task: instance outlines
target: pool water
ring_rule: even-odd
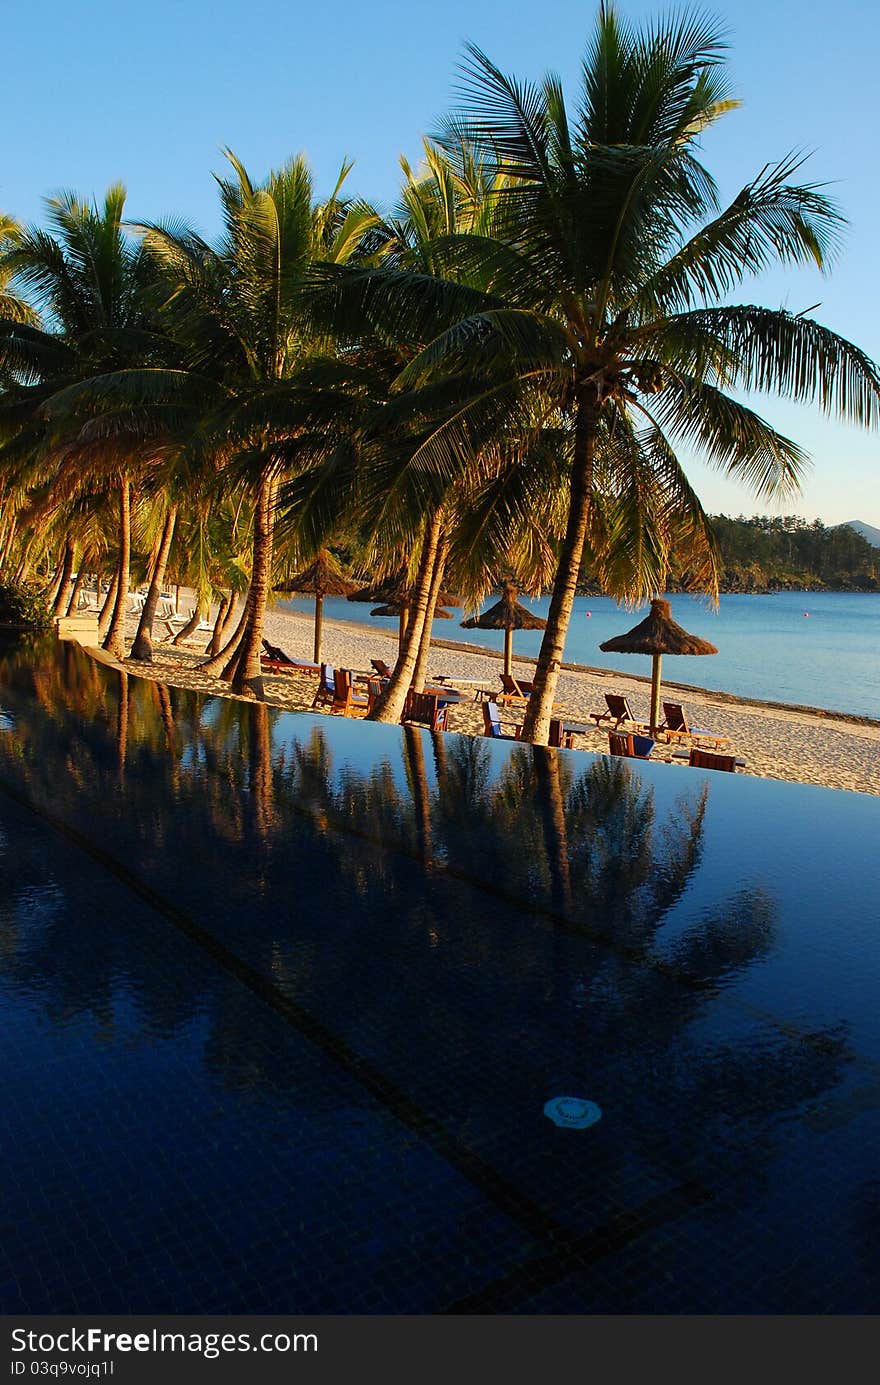
[[[0,1309],[8,1313],[875,1312],[880,1288],[880,1017],[877,1010],[880,801],[871,796],[331,719],[198,696],[106,670],[69,645],[11,646],[0,660],[0,1059],[3,1081]],[[595,1102],[602,1117],[583,1129],[556,1126],[543,1107],[559,1095]]]

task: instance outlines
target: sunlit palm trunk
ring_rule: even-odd
[[[113,573],[106,597],[100,611],[98,626],[98,637],[103,640],[107,632],[115,605],[119,579],[119,570],[117,565]],[[98,579],[98,586],[100,590],[100,573]]]
[[[127,476],[122,481],[120,487],[120,551],[116,597],[110,626],[102,647],[115,657],[121,659],[125,657],[124,633],[129,585],[131,538],[130,482]]]
[[[75,561],[75,544],[70,540],[66,540],[65,547],[58,586],[51,607],[51,613],[56,616],[64,614],[70,594],[73,569]]]
[[[152,662],[152,628],[162,590],[176,522],[177,507],[173,505],[168,509],[148,591],[130,654],[131,659]]]
[[[589,515],[597,414],[592,404],[582,400],[578,406],[569,514],[549,611],[536,668],[533,692],[529,699],[523,723],[522,739],[535,744],[547,744],[553,707],[568,628],[581,567]]]
[[[266,474],[261,482],[258,494],[254,524],[253,559],[247,617],[232,676],[232,690],[239,693],[248,688],[259,693],[262,689],[260,659],[265,611],[271,587],[274,523],[278,483],[275,477]]]
[[[439,510],[430,519],[425,533],[406,634],[393,676],[383,697],[368,717],[372,720],[385,723],[399,723],[402,714],[407,694],[411,687],[427,612],[434,568],[441,531],[442,517]]]
[[[212,658],[219,652],[222,642],[224,631],[228,624],[228,619],[231,613],[232,605],[234,601],[234,593],[230,592],[229,596],[224,592],[222,592],[211,639],[207,650],[208,658]]]
[[[225,643],[222,643],[228,629],[228,621],[225,625],[221,637],[221,646],[215,655],[210,657],[203,663],[198,666],[199,670],[211,676],[219,676],[231,677],[232,667],[237,650],[243,636],[249,609],[249,589],[237,622]]]
[[[172,646],[177,646],[185,643],[196,630],[206,614],[205,607],[201,602],[197,602],[196,606],[192,609],[190,617],[182,628],[172,638]]]
[[[420,692],[424,690],[431,644],[432,627],[440,591],[445,573],[445,567],[449,549],[448,539],[444,537],[438,545],[425,619],[412,684],[413,690]]]
[[[67,605],[65,614],[69,616],[75,613],[87,575],[87,566],[90,556],[84,552],[81,556],[79,568]]]

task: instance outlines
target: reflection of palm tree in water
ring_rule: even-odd
[[[751,1112],[787,1110],[834,1081],[842,1056],[838,1034],[824,1043],[783,1042],[756,1062],[747,1042],[707,1044],[686,1057],[683,1039],[704,1003],[730,976],[766,956],[773,939],[773,903],[746,888],[665,941],[664,929],[700,865],[707,800],[706,784],[683,794],[660,821],[652,788],[626,763],[515,746],[504,760],[488,742],[467,738],[435,739],[436,784],[428,782],[421,731],[404,737],[405,787],[387,759],[364,771],[334,765],[329,738],[310,722],[305,737],[289,736],[290,754],[272,746],[273,720],[266,706],[209,702],[179,692],[174,744],[161,704],[134,678],[126,717],[85,719],[82,707],[95,705],[93,665],[75,694],[63,679],[34,706],[32,685],[22,703],[24,753],[15,770],[35,799],[98,814],[119,769],[119,729],[125,725],[129,812],[112,839],[145,871],[169,882],[195,859],[216,893],[247,918],[248,947],[282,989],[289,986],[302,1004],[335,1017],[357,1012],[375,1036],[413,1024],[412,1051],[426,1056],[469,1052],[478,1041],[483,1072],[509,1072],[512,1054],[523,1065],[520,1082],[529,1091],[543,1082],[545,1055],[533,1039],[552,1036],[554,1073],[563,1065],[575,1083],[600,1059],[607,1070],[625,1055],[628,1078],[649,1088],[661,1070],[670,1092],[700,1124],[691,1147],[705,1149],[724,1127],[731,1092],[748,1090]],[[68,1004],[102,1004],[127,966],[125,946],[107,947],[106,984],[96,986],[94,954],[49,930],[26,965],[31,981]],[[403,928],[414,986],[431,948],[442,963],[443,1007],[425,1005],[423,1014],[409,1010],[393,940]],[[329,971],[316,920],[328,919],[346,965]],[[161,977],[136,985],[144,1004],[160,1012]],[[206,976],[203,1003],[222,1028],[222,1001]],[[762,1155],[746,1121],[740,1132],[744,1165]],[[482,1004],[458,1005],[457,975],[483,996]],[[101,694],[112,706],[110,675],[99,670]],[[482,892],[483,901],[461,893],[461,881]],[[467,1087],[477,1079],[465,1065],[458,1078]],[[72,771],[59,784],[58,759]],[[272,850],[251,851],[254,837]],[[53,753],[31,753],[31,742]]]

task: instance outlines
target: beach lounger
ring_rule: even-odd
[[[633,712],[626,696],[606,693],[605,700],[608,708],[603,712],[591,712],[589,715],[599,729],[602,722],[613,720],[614,724],[613,730],[617,731],[623,723],[630,723],[640,732],[647,730],[646,724],[638,719]]]
[[[336,669],[334,675],[334,690],[331,708],[331,714],[341,714],[347,717],[356,711],[368,712],[370,705],[369,696],[354,691],[353,679],[351,670],[343,669]]]
[[[519,740],[522,727],[515,723],[502,722],[499,707],[495,701],[486,701],[481,704],[484,724],[484,734],[488,737],[495,739]],[[502,728],[506,725],[512,727],[514,735],[507,734]]]
[[[448,731],[449,705],[440,706],[438,695],[410,690],[407,695],[401,719],[402,723],[418,724],[428,726],[431,731]]]
[[[309,662],[295,660],[291,658],[279,647],[270,644],[267,640],[263,638],[262,643],[265,652],[261,656],[261,667],[264,672],[281,673],[320,673],[320,665]]]
[[[609,730],[609,747],[611,755],[629,758],[649,758],[655,746],[655,741],[645,736],[629,733]]]
[[[719,748],[729,744],[729,737],[720,736],[709,729],[689,725],[686,714],[682,705],[663,701],[664,720],[659,729],[663,731],[668,741],[677,741],[688,740],[693,742],[706,741],[712,748]]]
[[[312,704],[313,708],[323,705],[332,705],[335,698],[335,672],[333,666],[325,663],[321,663],[320,670],[319,684]]]
[[[733,754],[722,754],[697,747],[691,747],[688,764],[695,767],[735,773],[738,766],[745,767],[745,760],[737,757]]]
[[[497,695],[497,702],[506,705],[516,702],[526,703],[534,688],[534,684],[528,681],[515,679],[512,675],[501,673],[502,692]]]

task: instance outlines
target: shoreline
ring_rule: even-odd
[[[830,711],[740,698],[734,695],[669,682],[663,687],[683,699],[691,721],[729,739],[731,750],[745,759],[745,773],[751,777],[779,779],[880,796],[880,722]],[[565,664],[559,680],[556,706],[570,720],[589,724],[590,713],[603,707],[605,690],[629,695],[636,717],[646,717],[648,678],[644,675]],[[199,672],[205,641],[175,647],[156,641],[153,664],[118,662],[88,644],[85,631],[70,632],[102,661],[137,676],[216,697],[234,697],[227,683]],[[323,658],[335,666],[369,671],[371,657],[397,651],[397,632],[325,616]],[[502,652],[440,638],[433,639],[429,678],[444,675],[496,688]],[[310,612],[267,610],[264,634],[293,658],[312,661],[313,618]],[[314,674],[264,674],[261,697],[267,704],[288,711],[310,711],[317,681]],[[481,704],[467,698],[451,709],[449,731],[472,736],[484,735]],[[601,730],[591,727],[575,740],[574,752],[609,753],[607,726]],[[659,741],[651,761],[664,761],[686,768],[688,763],[671,760],[673,747]],[[528,677],[534,658],[514,657],[514,672]],[[521,707],[501,710],[505,722],[521,722]],[[134,620],[129,624],[128,639],[134,635]],[[255,700],[246,694],[238,700]]]
[[[750,697],[700,685],[681,683],[663,676],[662,687],[689,695],[693,693],[721,702],[752,708],[797,713],[880,730],[880,718],[833,709]],[[618,680],[625,679],[650,686],[651,675],[568,661],[562,661],[562,671]],[[503,651],[473,642],[432,637],[431,646],[453,652],[459,651],[503,663]],[[360,622],[324,616],[324,628],[335,626],[362,634],[366,628],[373,635],[398,643],[396,630],[368,626]],[[295,610],[269,610],[267,616],[312,620],[308,612]],[[537,659],[534,655],[516,654],[513,662],[536,667]]]

